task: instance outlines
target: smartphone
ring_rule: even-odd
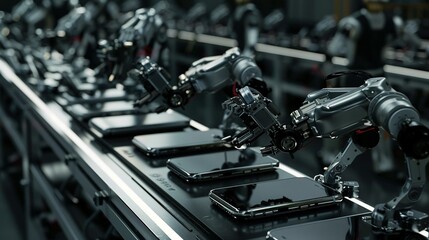
[[[232,149],[233,147],[225,141],[221,140],[222,136],[222,131],[219,129],[211,129],[207,131],[193,131],[175,132],[151,134],[135,136],[132,141],[134,145],[145,153],[148,157],[170,157],[174,156],[213,151],[218,151]]]
[[[123,115],[91,118],[88,123],[91,129],[103,137],[109,137],[131,135],[136,136],[134,135],[174,131],[178,131],[190,126],[190,119],[182,114],[175,112],[165,112],[157,114],[158,113]]]
[[[169,159],[167,162],[167,167],[178,176],[189,182],[224,179],[230,177],[236,177],[246,175],[250,175],[262,172],[273,171],[279,166],[279,161],[271,157],[265,157],[255,150],[249,149],[245,149],[243,150],[236,150],[203,154]]]
[[[132,100],[130,95],[129,95],[124,91],[113,88],[111,89],[106,89],[101,92],[97,92],[93,95],[82,98],[73,97],[73,96],[65,94],[62,96],[66,101],[65,105],[84,104],[82,105],[89,104],[94,104],[106,102],[117,101],[130,101]]]
[[[112,116],[132,114],[143,114],[148,113],[151,108],[155,109],[154,105],[148,106],[141,108],[135,108],[133,105],[134,101],[111,101],[109,102],[98,102],[87,104],[76,104],[70,105],[65,108],[70,114],[79,120],[86,121],[92,118],[106,116]]]
[[[283,227],[271,230],[267,232],[266,239],[273,240],[283,240],[285,239],[290,240],[313,239],[319,239],[342,240],[355,240],[360,239],[357,230],[358,226],[357,219],[344,217],[342,218],[332,219],[302,224]]]
[[[234,217],[244,219],[266,217],[290,212],[299,211],[333,205],[341,202],[343,198],[341,194],[335,190],[324,185],[309,178],[303,177],[298,178],[293,178],[250,184],[241,185],[224,188],[213,189],[209,194],[210,200],[216,205]]]
[[[207,197],[212,189],[217,188],[229,186],[237,184],[238,180],[240,184],[251,183],[263,181],[275,180],[279,178],[279,174],[278,171],[269,171],[258,174],[242,176],[242,177],[238,179],[232,178],[226,178],[221,181],[209,181],[193,182],[191,183],[184,180],[183,178],[179,177],[174,173],[170,171],[168,174],[168,179],[173,183],[189,194],[193,198]]]

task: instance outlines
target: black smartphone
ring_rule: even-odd
[[[275,170],[279,165],[279,161],[271,157],[265,157],[255,150],[249,149],[245,149],[243,150],[236,150],[203,154],[174,158],[167,160],[167,167],[178,176],[189,182],[222,179],[230,177],[236,177],[246,175]]]
[[[169,157],[188,154],[232,149],[233,147],[225,141],[221,140],[222,136],[222,131],[219,129],[211,129],[207,131],[193,131],[175,132],[151,134],[135,136],[132,141],[134,145],[145,153],[148,157]]]
[[[224,188],[213,189],[209,194],[211,201],[225,211],[234,217],[245,219],[263,217],[267,217],[279,214],[284,214],[290,212],[299,211],[333,205],[341,202],[343,198],[341,194],[335,190],[324,185],[309,178],[303,177],[298,178],[293,178],[250,184],[241,185]]]
[[[281,240],[285,239],[290,240],[313,239],[340,240],[356,240],[360,239],[357,231],[358,226],[357,219],[345,217],[342,218],[332,219],[308,223],[289,226],[273,229],[267,232],[266,239],[273,240]]]
[[[103,137],[109,137],[131,135],[136,136],[134,135],[156,133],[181,130],[190,126],[190,119],[182,114],[175,112],[164,112],[159,114],[155,113],[111,116],[91,118],[88,123],[91,129]]]
[[[118,101],[131,101],[133,96],[128,94],[124,91],[113,88],[111,89],[106,89],[102,91],[94,93],[94,95],[83,97],[85,98],[80,98],[65,94],[64,94],[60,97],[63,97],[66,102],[64,102],[64,105],[68,105],[81,104],[85,105],[101,103],[107,102]]]
[[[148,113],[148,108],[135,108],[133,105],[134,101],[110,101],[108,102],[92,102],[88,104],[76,104],[70,105],[65,108],[71,115],[79,120],[86,121],[92,118],[106,116],[113,116],[131,114],[143,114]]]
[[[168,179],[173,183],[189,194],[193,198],[207,197],[210,191],[215,188],[219,188],[233,185],[239,183],[241,184],[258,182],[263,181],[275,180],[279,178],[279,174],[278,171],[270,171],[264,172],[260,174],[249,175],[243,176],[239,179],[231,178],[222,179],[222,181],[208,181],[194,182],[190,183],[177,176],[176,174],[170,171],[168,174]]]
[[[139,108],[134,108],[134,101],[99,101],[101,102],[93,101],[82,103],[69,105],[65,107],[66,111],[75,118],[81,121],[86,121],[92,118],[98,117],[109,116],[113,116],[131,114],[145,114],[151,112],[156,112],[159,104],[154,102]]]

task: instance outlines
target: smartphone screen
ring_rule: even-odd
[[[338,192],[319,183],[309,178],[301,177],[303,178],[292,178],[252,184],[241,185],[225,188],[213,189],[209,195],[211,200],[218,206],[230,214],[237,218],[247,218],[269,216],[287,212],[298,211],[330,205],[337,203],[342,201],[342,196]]]
[[[250,149],[246,149],[244,150],[236,150],[196,155],[184,157],[172,158],[167,162],[167,166],[169,169],[180,177],[188,181],[194,181],[213,180],[252,174],[269,171],[273,171],[279,164],[278,160],[271,157],[263,157],[260,153]]]

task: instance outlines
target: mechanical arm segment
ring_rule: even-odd
[[[77,7],[72,10],[66,15],[59,19],[54,31],[42,31],[40,37],[46,40],[54,38],[62,39],[64,40],[60,40],[60,48],[64,53],[64,57],[67,59],[73,59],[76,57],[82,57],[87,53],[88,47],[97,42],[97,36],[96,32],[101,28],[96,21],[100,16],[113,18],[117,17],[108,9],[109,1],[98,0],[96,1],[90,1],[82,7]]]
[[[240,86],[250,85],[256,88],[262,89],[266,91],[266,86],[262,79],[261,71],[254,61],[248,57],[242,56],[237,48],[232,48],[227,51],[221,56],[206,57],[196,61],[192,65],[185,73],[180,75],[177,84],[173,84],[170,77],[163,68],[159,66],[149,58],[143,58],[137,62],[137,67],[132,74],[136,78],[143,84],[148,93],[135,103],[138,107],[155,100],[159,95],[163,97],[165,108],[184,106],[194,95],[205,92],[213,93],[218,91],[227,86],[232,85],[236,82]]]

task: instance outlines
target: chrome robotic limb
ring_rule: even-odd
[[[425,172],[429,159],[429,129],[419,123],[420,119],[417,111],[406,96],[394,90],[388,83],[385,78],[369,78],[362,86],[355,88],[328,88],[317,91],[308,95],[302,107],[291,113],[292,121],[290,125],[282,124],[277,120],[279,113],[271,107],[271,101],[247,87],[239,90],[240,95],[225,102],[226,107],[232,109],[243,121],[247,128],[237,135],[229,138],[232,144],[238,146],[251,143],[264,133],[271,138],[271,145],[261,149],[262,153],[271,154],[279,151],[292,152],[299,150],[310,138],[334,138],[345,135],[350,137],[345,148],[336,157],[323,175],[316,176],[317,180],[341,190],[344,194],[352,197],[357,196],[358,186],[355,182],[342,182],[339,176],[353,161],[362,152],[377,145],[379,139],[378,127],[384,128],[398,144],[405,155],[408,172],[408,178],[401,190],[400,194],[388,203],[377,205],[372,215],[372,225],[384,231],[420,231],[427,228],[429,223],[428,215],[411,209],[413,205],[419,198],[426,180]]]

